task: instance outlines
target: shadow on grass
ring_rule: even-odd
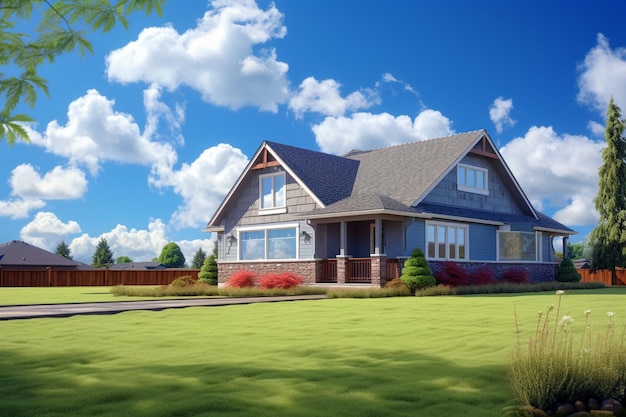
[[[473,367],[470,362],[461,367],[439,357],[422,355],[417,345],[414,352],[371,349],[371,357],[354,359],[348,351],[333,354],[313,348],[300,352],[303,362],[283,362],[280,357],[255,358],[253,363],[244,358],[228,358],[229,364],[214,358],[208,347],[206,359],[194,364],[154,363],[148,358],[131,366],[117,367],[109,365],[101,353],[73,352],[56,356],[27,357],[15,351],[0,351],[0,415],[18,417],[41,416],[148,416],[152,417],[183,416],[283,416],[288,417],[335,416],[440,416],[498,416],[501,408],[510,402],[511,396],[504,368],[500,366]],[[250,349],[253,356],[254,346],[251,342]]]

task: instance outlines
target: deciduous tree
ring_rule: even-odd
[[[48,97],[49,91],[47,80],[39,75],[39,67],[47,63],[52,63],[61,55],[75,51],[82,55],[93,52],[93,48],[86,35],[92,32],[108,32],[120,23],[126,30],[128,26],[127,16],[133,12],[143,10],[147,15],[154,11],[161,15],[165,0],[34,0],[2,0],[0,4],[0,65],[3,69],[0,73],[0,103],[4,103],[0,110],[0,140],[5,138],[11,146],[16,139],[28,140],[28,134],[21,123],[35,121],[29,115],[15,112],[19,104],[26,104],[32,108],[36,103],[39,93],[44,92]]]
[[[116,263],[118,264],[129,263],[133,262],[131,258],[125,255],[124,255],[122,256],[121,256],[116,259]]]
[[[590,242],[593,248],[591,261],[593,270],[602,269],[611,269],[614,281],[616,267],[623,266],[626,254],[626,201],[626,142],[623,136],[624,130],[624,123],[621,118],[621,111],[611,98],[608,108],[605,135],[607,145],[602,152],[603,162],[599,170],[599,182],[598,193],[594,201],[595,206],[600,216],[599,222],[590,235]]]
[[[170,242],[164,246],[159,257],[158,256],[158,261],[164,265],[168,268],[183,268],[185,265],[185,258],[179,246],[174,242]]]

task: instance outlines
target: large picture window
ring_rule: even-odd
[[[464,260],[468,259],[467,249],[468,229],[466,225],[461,225],[445,223],[439,223],[427,222],[426,227],[426,239],[427,257],[431,259],[446,260]]]
[[[264,175],[260,177],[260,206],[261,210],[280,208],[286,207],[286,193],[285,188],[286,182],[285,177],[285,173],[280,173],[278,174]]]
[[[286,259],[297,259],[297,227],[288,227],[286,228],[279,228],[256,230],[248,230],[240,232],[240,260],[246,260]]]
[[[457,186],[458,190],[482,194],[488,194],[488,170],[486,169],[468,165],[460,164],[457,167]]]
[[[538,244],[537,234],[533,232],[522,232],[500,231],[498,233],[498,259],[501,261],[536,261],[538,258],[539,245]]]

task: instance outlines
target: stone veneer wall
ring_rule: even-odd
[[[297,261],[263,262],[218,262],[218,284],[224,284],[235,272],[242,271],[251,271],[258,275],[270,273],[280,273],[289,272],[297,274],[303,278],[305,284],[312,284],[316,282],[316,276],[321,275],[322,266],[322,262],[317,260],[301,260]]]
[[[549,282],[554,281],[555,276],[559,265],[558,263],[490,263],[470,262],[466,263],[462,262],[454,262],[463,267],[470,272],[485,266],[491,267],[494,271],[496,280],[508,269],[522,269],[527,270],[529,279],[532,283]],[[445,262],[437,261],[429,261],[429,263],[434,275]]]

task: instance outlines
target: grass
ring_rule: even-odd
[[[158,299],[163,298],[154,296],[134,297],[127,296],[117,297],[112,294],[109,287],[104,287],[100,286],[92,287],[87,286],[85,287],[0,287],[0,306],[17,305],[46,304],[77,303],[126,301],[130,300],[151,299]]]
[[[501,407],[515,403],[506,375],[516,335],[514,309],[516,305],[521,337],[533,335],[537,311],[556,301],[553,293],[519,295],[505,294],[482,296],[430,297],[404,297],[369,299],[329,299],[314,301],[124,313],[108,316],[78,316],[60,319],[37,319],[0,322],[0,414],[20,417],[101,416],[285,416],[294,417],[351,416],[499,416]],[[623,300],[626,289],[570,291],[564,297],[565,311],[612,310],[618,316],[625,314]]]

